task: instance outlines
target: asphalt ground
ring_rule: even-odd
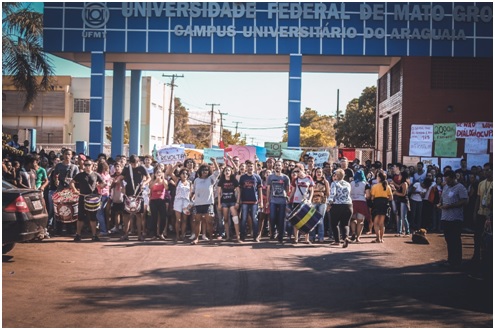
[[[228,327],[234,328],[309,327],[434,328],[493,327],[493,282],[469,277],[466,268],[456,271],[440,267],[439,262],[446,259],[446,245],[442,234],[428,234],[431,245],[412,244],[411,237],[397,237],[386,233],[384,243],[371,243],[373,236],[364,236],[361,243],[350,244],[346,249],[325,244],[279,244],[264,237],[260,243],[203,242],[195,246],[185,243],[173,244],[173,240],[141,242],[131,236],[131,241],[119,242],[117,236],[93,243],[88,236],[77,244],[69,237],[56,237],[37,243],[20,243],[2,259],[2,326],[10,328],[78,328],[82,327],[129,328],[181,328]],[[473,234],[463,234],[463,254],[466,261],[471,257],[473,249]]]

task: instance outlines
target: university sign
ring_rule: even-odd
[[[341,3],[319,2],[290,3],[168,2],[136,2],[114,3],[95,2],[91,3],[45,3],[45,50],[56,52],[87,52],[97,50],[112,52],[219,54],[285,54],[324,55],[426,56],[492,57],[493,3]]]

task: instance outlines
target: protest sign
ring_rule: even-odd
[[[491,122],[476,122],[476,136],[477,138],[486,139],[493,139],[493,123]]]
[[[410,141],[409,151],[409,155],[412,156],[422,156],[431,157],[432,155],[432,143],[428,142],[427,142]]]
[[[434,156],[445,157],[456,157],[457,155],[457,142],[454,138],[454,140],[439,140],[435,141],[435,143]]]
[[[194,160],[197,163],[202,163],[203,161],[203,150],[201,149],[185,149],[186,158],[190,158]]]
[[[186,156],[184,148],[179,147],[165,146],[160,148],[157,152],[157,160],[159,163],[168,164],[175,164],[178,162],[184,162]]]
[[[266,153],[266,157],[273,157],[277,158],[281,157],[282,151],[282,149],[287,148],[287,142],[265,142]]]
[[[439,167],[440,165],[438,157],[421,157],[421,162],[423,162],[425,169],[428,165],[437,166]]]
[[[435,141],[442,140],[451,140],[449,141],[455,140],[456,136],[456,124],[454,123],[441,123],[439,124],[435,124],[433,125],[434,131],[434,139]]]
[[[490,158],[488,154],[468,154],[467,157],[467,164],[468,168],[471,168],[473,166],[482,166],[486,163],[489,163],[489,160]]]
[[[487,148],[488,142],[487,144],[487,139],[471,138],[466,138],[465,141],[465,145],[464,152],[467,154],[486,154],[487,152]]]
[[[462,158],[441,158],[441,169],[443,172],[443,168],[446,166],[451,166],[454,171],[461,168],[460,163]]]
[[[209,159],[213,158],[216,159],[217,163],[222,164],[224,163],[224,150],[222,149],[209,148],[205,148],[204,151],[204,161],[207,161],[205,162],[209,163],[212,161]]]
[[[402,164],[406,166],[412,166],[416,167],[417,163],[420,161],[420,157],[414,156],[415,157],[409,156],[403,156]]]
[[[410,140],[412,141],[429,142],[433,142],[433,125],[412,125],[411,128],[411,133]]]
[[[470,138],[489,139],[493,139],[493,122],[465,122],[461,123],[456,123],[456,138]]]
[[[256,152],[256,148],[253,146],[229,146],[228,151],[229,149],[229,155],[233,157],[238,156],[241,164],[247,160],[255,161]]]
[[[305,153],[308,154],[306,155],[313,157],[315,160],[315,167],[323,167],[323,163],[326,162],[328,162],[329,158],[329,152],[327,151],[309,151]]]
[[[282,149],[282,153],[281,158],[285,160],[290,160],[298,162],[300,161],[300,158],[303,151],[302,150],[298,150]]]
[[[256,150],[256,154],[260,162],[266,162],[267,158],[267,149],[264,147],[255,146]]]

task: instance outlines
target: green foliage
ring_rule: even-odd
[[[198,149],[204,148],[208,148],[210,141],[210,125],[196,125],[193,127],[189,127],[189,116],[187,110],[181,103],[180,98],[174,98],[174,143],[181,144],[194,144]]]
[[[367,148],[375,146],[375,130],[376,108],[376,87],[372,86],[364,89],[359,99],[355,98],[348,103],[345,114],[339,122],[335,124],[336,133],[336,137],[339,144],[342,143],[347,147]]]
[[[129,144],[130,138],[130,120],[126,120],[124,123],[124,144]],[[105,128],[106,138],[110,141],[112,141],[112,126],[105,126]]]
[[[300,147],[332,147],[336,146],[334,125],[335,119],[330,116],[324,115],[319,115],[317,111],[307,107],[301,117],[300,138]],[[282,142],[286,142],[288,138],[287,130],[284,134]]]
[[[241,135],[240,133],[232,134],[232,132],[231,131],[227,129],[223,129],[222,136],[222,142],[223,140],[225,146],[234,145],[246,145],[246,140],[241,139]]]
[[[50,87],[50,78],[53,74],[52,65],[43,49],[43,14],[32,11],[29,6],[21,3],[4,2],[2,6],[2,74],[12,76],[12,80],[15,87],[25,92],[25,97],[24,110],[31,110],[33,103],[37,96],[39,91],[45,90]],[[41,80],[36,77],[41,75]]]

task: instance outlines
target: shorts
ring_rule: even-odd
[[[237,204],[234,202],[232,203],[221,203],[222,208],[229,208],[234,206]]]
[[[212,204],[207,204],[209,205],[195,205],[193,209],[193,214],[207,214],[211,216],[214,216],[214,208]]]
[[[187,207],[189,205],[190,201],[189,199],[183,198],[175,198],[173,206],[174,211],[181,213],[183,213],[183,209]]]

